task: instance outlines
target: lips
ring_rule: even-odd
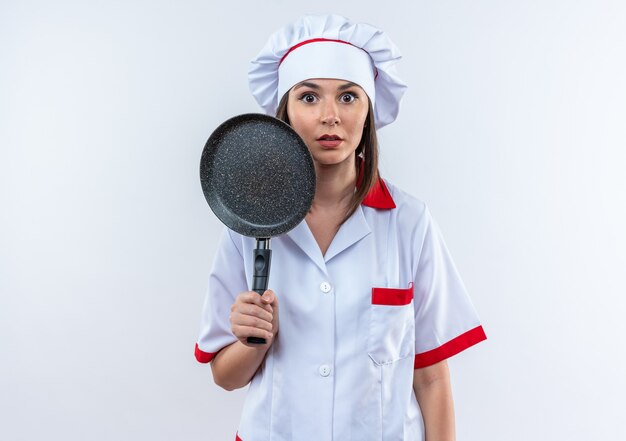
[[[342,138],[336,135],[332,135],[324,134],[317,139],[320,140],[342,140]]]
[[[342,143],[343,139],[336,135],[323,134],[325,135],[320,136],[317,140],[320,145],[325,148],[333,148],[338,146]]]

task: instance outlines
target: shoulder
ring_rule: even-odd
[[[420,225],[428,223],[430,218],[430,212],[426,203],[420,199],[405,191],[386,179],[383,180],[393,200],[396,207],[391,210],[392,217],[401,225],[414,228]]]
[[[234,253],[243,258],[244,247],[244,243],[245,237],[238,233],[232,230],[226,226],[223,226],[219,243],[218,248],[222,253]]]

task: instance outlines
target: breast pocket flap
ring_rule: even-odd
[[[409,304],[413,299],[413,283],[407,288],[372,288],[372,304],[377,305],[400,306]]]

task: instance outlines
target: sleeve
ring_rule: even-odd
[[[209,363],[221,349],[233,343],[237,340],[231,331],[229,322],[230,308],[238,294],[248,289],[245,272],[244,261],[241,251],[236,245],[232,232],[228,229],[224,228],[209,277],[207,290],[201,320],[201,331],[195,347],[195,357],[199,363]]]
[[[416,337],[415,342],[415,369],[429,366],[444,360],[486,339],[484,331],[464,285],[454,264],[438,227],[432,218],[430,211],[425,209],[425,223],[417,237],[423,240],[418,248],[419,257],[414,277],[414,297]]]

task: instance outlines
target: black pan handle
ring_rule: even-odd
[[[270,238],[257,238],[256,247],[253,251],[253,271],[252,290],[261,295],[267,290],[271,263],[271,259]],[[246,342],[253,344],[266,344],[267,342],[265,338],[255,337],[248,337]]]

